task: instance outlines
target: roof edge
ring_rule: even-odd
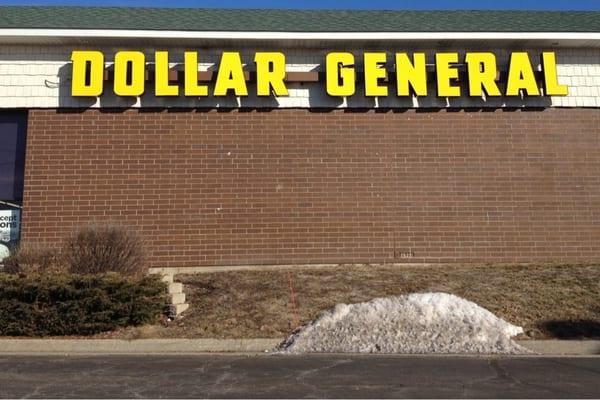
[[[74,29],[36,28],[0,28],[0,38],[66,38],[141,39],[234,39],[243,41],[252,40],[270,41],[287,40],[325,41],[332,40],[483,40],[529,40],[587,40],[600,41],[600,32],[521,32],[513,31],[499,32],[495,31],[485,32],[361,32],[311,32],[251,31],[194,31],[160,30],[104,29]]]
[[[533,14],[538,13],[553,14],[595,13],[600,14],[600,10],[579,10],[575,9],[563,10],[531,9],[458,9],[454,8],[450,9],[412,9],[408,8],[398,9],[365,9],[337,8],[281,8],[277,7],[263,8],[258,8],[206,7],[157,7],[123,6],[91,6],[69,5],[0,5],[0,9],[57,9],[106,10],[150,10],[163,11],[168,10],[187,11],[191,10],[196,11],[225,11],[268,12],[272,11],[308,13],[330,12],[335,13],[369,13],[373,12],[396,13],[410,12],[421,13],[501,13],[509,12],[507,13]]]

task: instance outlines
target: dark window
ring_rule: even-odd
[[[23,189],[26,139],[26,128],[27,116],[26,112],[4,112],[0,111],[0,201],[6,201],[21,204],[23,196]]]

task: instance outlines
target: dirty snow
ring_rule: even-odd
[[[287,339],[281,346],[282,352],[291,353],[318,352],[393,353],[474,353],[521,354],[529,351],[512,341],[511,337],[523,332],[523,328],[512,325],[476,304],[454,295],[443,293],[418,293],[408,295],[374,299],[368,302],[353,304],[339,304],[332,309],[321,314],[316,320],[302,328]]]

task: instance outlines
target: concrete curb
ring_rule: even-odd
[[[130,340],[108,339],[0,339],[0,354],[147,354],[167,354],[220,353],[261,353],[274,348],[283,340],[279,339],[142,339]],[[538,355],[600,355],[600,340],[579,341],[573,340],[521,340],[519,344],[531,350]]]
[[[516,342],[537,354],[548,355],[600,355],[600,340],[521,340]]]
[[[66,354],[128,354],[193,353],[222,352],[259,353],[272,348],[281,343],[281,339],[142,339],[130,340],[108,339],[0,339],[0,353],[39,354],[57,353]]]

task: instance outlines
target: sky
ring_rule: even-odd
[[[600,10],[600,0],[503,0],[499,1],[481,0],[177,0],[173,1],[157,0],[27,0],[0,0],[0,5],[66,5],[99,6],[159,7],[232,8],[283,8],[306,9],[411,9],[419,10],[434,9],[519,9],[542,10]]]

